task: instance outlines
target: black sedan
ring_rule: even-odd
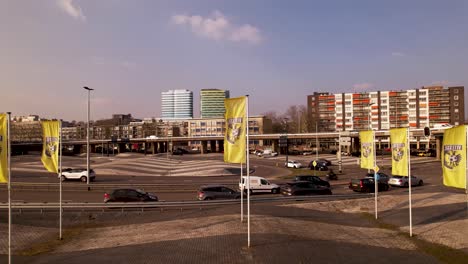
[[[328,171],[328,167],[323,163],[321,163],[317,162],[315,167],[313,166],[313,162],[315,161],[311,161],[308,165],[308,168],[312,169],[310,170],[324,171]]]
[[[372,193],[370,192],[375,192],[375,184],[374,179],[370,178],[364,178],[360,179],[352,179],[350,183],[349,184],[349,189],[350,189],[356,192],[367,192]],[[378,181],[378,191],[387,191],[389,188],[389,184],[382,181]]]
[[[139,202],[158,201],[158,197],[156,195],[146,192],[143,191],[139,189],[132,189],[128,188],[130,189],[117,189],[113,190],[110,194],[105,192],[104,197],[104,201],[105,203],[110,202]]]
[[[294,180],[297,182],[300,181],[307,181],[317,185],[324,186],[330,188],[330,184],[328,181],[324,180],[317,176],[307,175],[297,175]]]
[[[298,182],[294,182],[288,183],[285,185],[281,187],[281,193],[288,196],[295,195],[331,195],[332,191],[327,187],[314,184],[308,181],[300,181]]]

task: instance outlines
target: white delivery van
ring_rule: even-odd
[[[266,179],[262,177],[256,176],[250,176],[250,193],[259,192],[279,193],[280,189],[280,188],[277,184],[271,183]],[[242,192],[247,190],[247,176],[243,176],[241,181],[239,184],[239,188]]]

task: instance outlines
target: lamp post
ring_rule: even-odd
[[[288,159],[289,147],[288,140],[289,142],[288,137],[288,118],[284,118],[283,120],[285,124],[286,140],[286,167],[288,167]]]
[[[87,112],[87,155],[87,185],[89,185],[90,171],[90,92],[95,89],[93,89],[85,86],[83,88],[88,91],[88,95]]]

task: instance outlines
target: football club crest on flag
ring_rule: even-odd
[[[399,128],[395,129],[391,129],[390,132],[391,145],[392,155],[392,174],[402,176],[408,176],[408,143],[407,128]]]
[[[466,188],[466,143],[466,126],[463,125],[448,129],[447,128],[444,132],[443,144],[442,149],[443,154],[442,161],[443,181],[444,185],[459,188]]]
[[[60,128],[59,121],[42,121],[43,137],[43,151],[42,155],[41,160],[45,168],[50,172],[58,173],[58,163],[59,141],[59,130]]]
[[[7,122],[8,118],[7,114],[0,114],[0,183],[7,183],[8,181],[8,170],[7,165],[8,167],[7,139]]]
[[[225,99],[225,107],[226,111],[225,116],[226,127],[226,131],[224,143],[224,161],[230,163],[246,163],[246,127],[247,123],[246,116],[246,96],[235,98]]]
[[[361,145],[361,168],[369,169],[373,169],[374,167],[374,148],[373,135],[373,131],[361,131],[359,133]]]

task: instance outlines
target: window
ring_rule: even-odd
[[[201,122],[201,126],[206,126],[206,122]]]
[[[268,185],[268,183],[265,179],[261,179],[261,184],[264,185]]]
[[[458,100],[459,98],[458,94],[457,96],[456,94],[454,97],[454,100]]]
[[[457,109],[456,107],[454,110],[455,113],[458,113],[459,111],[458,107]]]
[[[459,106],[459,103],[458,102],[454,102],[454,106]]]
[[[460,92],[458,91],[460,90],[456,89],[455,88],[454,93],[458,94]]]
[[[387,102],[386,98],[385,100],[384,98],[382,101],[381,99],[382,104],[386,104]]]

